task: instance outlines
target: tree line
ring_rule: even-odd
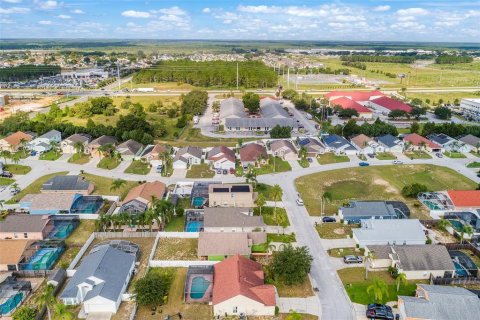
[[[449,55],[445,54],[439,56],[435,59],[435,63],[438,64],[447,64],[466,63],[470,63],[473,61],[473,57],[469,56],[463,56],[465,55],[460,56],[454,55]]]
[[[13,67],[0,68],[0,81],[4,82],[13,81],[23,81],[28,80],[37,79],[44,76],[53,76],[61,73],[61,68],[57,65],[35,65],[30,64],[26,65],[21,65]]]
[[[237,62],[219,61],[197,62],[189,60],[178,60],[174,61],[162,61],[150,68],[141,70],[133,76],[134,83],[162,82],[179,82],[201,87],[236,87],[237,83]],[[242,62],[238,62],[238,80],[239,86],[246,88],[259,87],[259,88],[272,87],[277,84],[277,75],[274,70],[266,66],[263,62],[257,61],[246,61]]]
[[[406,64],[412,63],[418,58],[414,56],[397,56],[375,55],[351,55],[349,56],[341,56],[340,59],[341,61],[352,62],[369,62],[392,63],[408,63]]]

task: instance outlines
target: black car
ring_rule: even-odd
[[[333,217],[323,217],[322,220],[322,222],[327,223],[336,222],[336,219]]]
[[[11,178],[13,177],[13,174],[11,172],[7,171],[3,171],[0,175],[0,177]]]
[[[380,304],[369,304],[367,308],[366,315],[367,319],[377,319],[394,320],[394,316],[391,307],[386,305]]]

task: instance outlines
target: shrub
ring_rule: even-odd
[[[408,185],[404,186],[401,192],[403,196],[412,198],[416,198],[419,193],[423,192],[427,192],[428,190],[427,186],[426,186],[422,184],[415,183]]]

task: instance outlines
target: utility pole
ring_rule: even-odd
[[[117,72],[118,86],[118,90],[120,90],[120,68],[118,62],[117,63]]]
[[[237,61],[236,68],[236,89],[239,90],[239,66]]]
[[[287,87],[289,90],[290,80],[290,71],[289,73],[290,68],[288,66],[287,68]]]

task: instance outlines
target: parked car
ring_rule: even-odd
[[[400,160],[395,160],[394,159],[393,164],[400,165],[398,164],[402,164],[404,163]]]
[[[228,174],[228,170],[224,169],[223,172],[224,175]]]
[[[307,160],[309,163],[313,163],[313,159],[311,158],[307,158]]]
[[[361,162],[360,161],[359,166],[364,167],[369,166],[369,163],[367,162]]]
[[[322,220],[323,223],[329,223],[336,222],[336,219],[334,217],[330,217],[326,216],[328,217],[323,217]]]
[[[443,158],[443,154],[439,153],[436,153],[436,156],[439,158]]]
[[[394,316],[391,307],[386,305],[378,304],[370,304],[367,306],[366,317],[369,319],[379,319],[394,320]]]
[[[362,263],[363,261],[362,257],[353,255],[346,255],[348,256],[344,256],[344,263],[348,264],[357,263]]]
[[[296,202],[299,206],[303,206],[304,204],[303,200],[301,198],[297,198]]]
[[[368,154],[366,155],[370,158],[374,158],[374,154]]]
[[[235,169],[234,168],[230,168],[230,174],[235,174]]]
[[[13,174],[11,172],[7,171],[3,171],[0,175],[0,177],[11,178],[13,177]]]

